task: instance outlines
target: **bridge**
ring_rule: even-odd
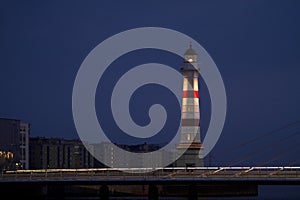
[[[40,197],[40,199],[58,199],[71,194],[76,195],[76,191],[90,190],[90,196],[97,196],[101,199],[109,199],[109,195],[121,195],[121,191],[126,192],[123,195],[128,195],[147,196],[151,199],[156,199],[160,196],[185,196],[189,199],[197,199],[198,196],[256,196],[258,185],[300,185],[300,167],[291,167],[278,166],[274,167],[185,167],[145,168],[101,168],[79,169],[57,169],[25,170],[7,171],[1,174],[0,183],[0,188],[1,192],[11,196],[15,195]],[[17,188],[18,193],[11,194],[9,188],[13,187]],[[112,194],[111,190],[116,192]],[[134,188],[131,192],[131,188]]]

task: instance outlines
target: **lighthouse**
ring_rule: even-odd
[[[182,99],[181,122],[181,137],[180,142],[177,146],[177,152],[181,153],[185,151],[182,155],[176,162],[176,166],[181,167],[200,167],[204,165],[203,160],[199,158],[199,152],[202,147],[200,136],[200,113],[199,94],[198,77],[199,73],[198,60],[198,56],[195,50],[193,49],[191,43],[189,47],[184,54],[184,58],[183,65],[181,69],[181,72],[183,76],[183,86]]]

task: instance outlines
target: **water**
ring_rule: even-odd
[[[242,197],[200,197],[197,199],[202,200],[263,200],[287,200],[299,200],[300,198],[300,185],[289,185],[285,186],[279,185],[277,186],[259,186],[258,191],[258,196]],[[110,200],[146,200],[149,198],[145,197],[111,197]],[[177,197],[159,197],[159,200],[186,200],[189,198]],[[78,197],[78,198],[73,197],[71,198],[66,198],[64,199],[75,200],[83,200],[83,199],[87,200],[91,199],[92,200],[101,199],[98,197],[87,197],[83,198]]]

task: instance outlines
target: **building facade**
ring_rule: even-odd
[[[150,157],[145,158],[140,154],[136,154],[136,157],[132,158],[126,154],[122,153],[119,148],[125,150],[131,152],[138,153],[142,153],[154,151],[160,149],[160,146],[156,144],[146,144],[148,143],[132,145],[120,144],[113,144],[109,142],[100,142],[102,143],[92,144],[94,152],[95,157],[100,159],[102,162],[95,159],[95,167],[108,167],[125,168],[132,167],[133,162],[138,166],[151,166],[158,167],[162,166],[164,155],[162,150],[161,155]],[[115,147],[118,146],[120,148]]]
[[[47,169],[76,168],[90,168],[94,166],[94,161],[92,156],[86,149],[80,140],[70,140],[58,138],[35,137],[30,139],[30,169]]]
[[[0,118],[0,138],[1,136],[0,145],[0,150],[3,155],[6,155],[9,151],[11,156],[13,156],[10,160],[10,167],[8,168],[15,169],[28,169],[29,167],[29,144],[30,128],[30,124],[22,121],[18,119]]]

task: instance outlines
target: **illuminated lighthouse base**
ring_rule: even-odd
[[[178,167],[203,167],[204,165],[203,157],[201,160],[199,156],[199,150],[201,149],[189,149],[191,148],[187,149],[180,158],[176,161],[175,166]],[[178,150],[178,154],[182,153],[179,148]]]
[[[180,142],[177,147],[177,152],[182,155],[176,162],[176,167],[199,167],[204,166],[203,159],[200,159],[199,154],[202,147],[200,136],[200,108],[199,104],[198,81],[198,76],[199,72],[197,66],[197,53],[190,47],[184,55],[185,60],[184,65],[181,69],[181,72],[183,76],[183,88],[182,103],[181,126],[181,137]]]

